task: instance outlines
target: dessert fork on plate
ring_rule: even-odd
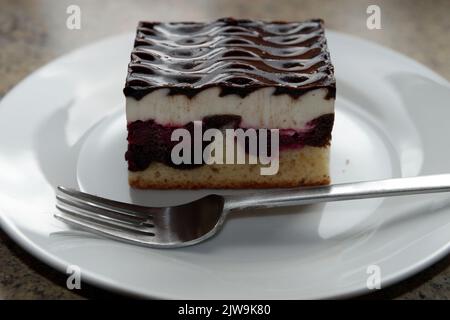
[[[55,217],[62,221],[92,232],[97,233],[120,240],[151,247],[164,248],[172,248],[193,245],[206,240],[219,232],[229,214],[246,209],[256,209],[291,206],[323,202],[429,193],[445,192],[450,191],[450,174],[436,175],[347,183],[315,187],[261,191],[252,195],[240,195],[224,196],[212,194],[197,200],[182,205],[167,207],[149,207],[120,202],[100,197],[60,186],[56,190],[57,207],[60,211],[55,213]]]

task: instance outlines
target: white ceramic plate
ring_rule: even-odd
[[[54,188],[58,185],[78,187],[86,191],[119,200],[151,205],[175,204],[199,197],[208,191],[130,191],[126,180],[124,99],[121,92],[133,36],[128,34],[106,40],[71,53],[38,70],[22,82],[0,102],[0,196],[1,224],[5,231],[29,252],[64,273],[68,264],[81,267],[83,280],[111,289],[149,297],[172,298],[263,298],[286,299],[342,297],[367,291],[368,267],[374,264],[380,268],[382,287],[411,275],[450,252],[450,196],[445,194],[351,201],[268,211],[261,216],[249,213],[231,218],[220,235],[198,246],[173,250],[159,250],[129,245],[74,230],[54,219]],[[336,123],[333,135],[331,167],[334,183],[446,172],[450,172],[450,154],[448,135],[450,90],[447,82],[423,66],[403,56],[371,43],[334,32],[328,32],[330,48],[335,65],[338,84]]]

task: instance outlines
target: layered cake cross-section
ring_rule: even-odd
[[[184,22],[167,23],[155,22],[139,22],[125,86],[128,146],[125,157],[128,162],[129,184],[137,188],[263,188],[329,184],[329,153],[334,117],[334,106],[336,87],[333,68],[327,47],[322,20],[310,20],[302,22],[269,22],[224,18],[210,23]],[[170,138],[175,129],[184,128],[191,132],[194,123],[201,123],[201,130],[230,128],[255,129],[277,129],[279,133],[279,171],[273,175],[261,175],[259,168],[263,164],[237,164],[175,163],[170,154],[176,142]]]

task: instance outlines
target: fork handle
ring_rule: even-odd
[[[437,175],[433,175],[370,181],[339,184],[315,187],[310,187],[291,189],[286,189],[243,196],[225,196],[224,210],[234,211],[244,209],[253,209],[291,206],[333,201],[372,198],[430,193],[446,192],[450,191],[450,174],[441,174]]]

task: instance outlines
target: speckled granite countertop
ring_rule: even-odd
[[[138,20],[207,20],[223,16],[246,17],[274,20],[298,20],[316,17],[324,18],[328,28],[356,35],[381,44],[403,53],[426,65],[450,80],[450,20],[448,16],[450,9],[450,1],[445,0],[425,1],[404,0],[376,1],[355,0],[325,1],[242,1],[233,0],[175,1],[170,0],[152,1],[120,1],[106,0],[102,1],[48,0],[0,0],[0,97],[31,72],[60,55],[107,36],[127,31],[133,31]],[[0,299],[72,299],[117,297],[115,294],[84,284],[81,290],[70,291],[65,288],[66,278],[32,257],[16,245],[4,232],[0,230]],[[436,299],[450,299],[450,255],[438,263],[413,277],[395,285],[367,295],[361,298]],[[70,4],[80,5],[82,12],[82,30],[70,31],[65,26],[67,16],[66,9]],[[378,4],[381,9],[382,30],[367,30],[366,25],[366,9],[369,4]]]

